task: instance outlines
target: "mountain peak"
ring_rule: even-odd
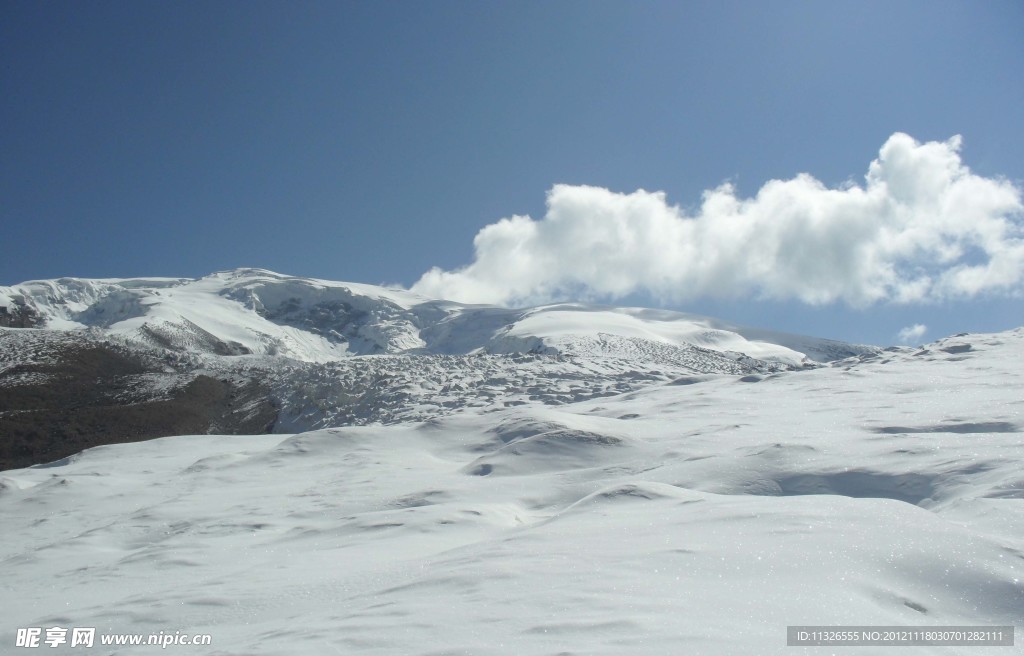
[[[449,354],[537,352],[596,353],[628,359],[637,355],[636,344],[648,344],[646,351],[694,347],[800,367],[807,360],[822,362],[863,354],[872,348],[813,338],[742,328],[711,318],[668,311],[565,303],[522,309],[470,305],[429,299],[402,289],[291,276],[259,268],[246,267],[216,272],[198,279],[166,278],[98,279],[66,278],[28,282],[0,289],[0,320],[12,327],[42,327],[67,330],[93,328],[129,341],[158,342],[163,348],[280,356],[300,361],[321,362],[367,354]]]

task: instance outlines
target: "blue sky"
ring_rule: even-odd
[[[592,251],[560,247],[581,242],[550,215],[555,185],[594,192],[565,210],[579,231],[591,225],[578,207],[631,205],[638,189],[663,193],[668,226],[703,220],[714,229],[717,213],[701,211],[705,192],[729,183],[737,200],[757,197],[766,183],[807,173],[827,189],[865,188],[868,168],[896,132],[917,140],[891,155],[924,153],[919,146],[963,136],[956,156],[973,177],[1005,192],[1024,189],[1024,3],[996,0],[985,2],[94,2],[4,2],[0,7],[0,172],[1,284],[51,277],[197,276],[243,265],[335,280],[412,285],[437,266],[434,287],[455,295],[471,287],[505,300],[570,298],[649,305],[711,314],[746,324],[866,342],[893,343],[902,328],[925,324],[924,341],[958,331],[1002,330],[1024,323],[1019,262],[1008,255],[999,280],[981,285],[940,284],[940,273],[994,257],[962,233],[934,233],[942,243],[926,254],[890,245],[883,250],[902,273],[901,281],[851,286],[834,280],[812,299],[820,265],[812,263],[762,285],[763,271],[789,270],[788,258],[734,278],[723,272],[745,258],[765,257],[756,239],[712,243],[730,254],[696,270],[691,251],[676,277],[671,256],[661,253],[662,268],[623,286],[631,261],[603,262],[618,248],[599,242]],[[505,257],[473,250],[477,233],[515,215],[531,218],[516,225],[537,238],[484,239],[494,247],[542,248],[518,265],[563,267],[547,273],[504,271]],[[1023,237],[1021,213],[994,202],[983,219],[1007,229],[997,239],[1001,252],[1013,253]],[[837,254],[811,239],[805,249],[791,240],[775,257],[821,251],[823,263]],[[935,283],[927,294],[906,292],[925,274]],[[567,271],[586,260],[595,271],[589,279]],[[494,275],[517,283],[495,293]],[[958,261],[942,249],[952,244],[964,251]]]

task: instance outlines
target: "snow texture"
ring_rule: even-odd
[[[50,323],[71,322],[144,343],[144,325],[176,326],[165,347],[214,367],[271,371],[294,435],[182,436],[95,448],[55,463],[0,473],[0,515],[3,519],[0,645],[13,646],[15,627],[94,626],[102,633],[211,633],[212,647],[174,647],[194,654],[787,654],[786,625],[1007,625],[1024,618],[1024,384],[1024,331],[951,337],[920,348],[875,349],[727,327],[713,320],[651,311],[559,306],[524,311],[460,305],[377,288],[288,278],[250,269],[191,281],[62,281],[18,285]],[[901,654],[969,654],[974,648],[907,648]],[[807,647],[800,653],[829,654],[837,650]]]

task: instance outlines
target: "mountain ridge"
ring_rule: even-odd
[[[378,286],[288,276],[260,269],[236,269],[198,278],[62,279],[36,281],[0,288],[0,318],[7,317],[0,341],[0,468],[24,466],[62,458],[95,445],[189,433],[292,433],[336,427],[428,421],[456,414],[535,404],[554,406],[629,393],[649,386],[709,376],[756,377],[825,366],[841,359],[875,357],[881,349],[735,326],[714,319],[670,311],[565,303],[518,309],[454,303]]]
[[[879,350],[873,347],[736,326],[713,318],[672,311],[566,303],[516,309],[458,303],[426,297],[404,290],[371,285],[288,276],[261,269],[244,268],[214,273],[200,278],[60,279],[31,281],[0,288],[0,326],[66,329],[100,328],[110,333],[148,341],[143,326],[153,330],[161,324],[184,327],[185,332],[203,331],[225,345],[253,354],[280,355],[307,361],[322,361],[373,353],[428,353],[453,355],[480,352],[517,352],[566,346],[566,338],[605,333],[678,345],[686,344],[796,365],[809,361],[824,362]]]

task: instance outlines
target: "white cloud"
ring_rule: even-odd
[[[877,159],[870,164],[864,183],[832,190],[808,174],[767,182],[753,198],[740,198],[729,183],[705,192],[699,210],[691,216],[667,202],[664,193],[640,190],[627,194],[586,186],[555,185],[547,194],[547,212],[541,220],[516,215],[485,227],[474,237],[475,259],[470,265],[450,272],[432,268],[412,287],[416,292],[452,300],[513,305],[568,299],[616,298],[645,291],[664,301],[680,301],[698,297],[792,299],[815,305],[840,301],[859,308],[881,301],[918,303],[983,295],[1020,295],[1024,286],[1024,228],[1021,190],[1006,180],[976,176],[960,161],[960,138],[920,144],[906,134],[895,133],[883,145]]]
[[[900,342],[906,344],[918,342],[923,335],[927,332],[927,327],[922,324],[914,324],[916,325],[906,327],[900,330],[898,334],[898,338]]]

